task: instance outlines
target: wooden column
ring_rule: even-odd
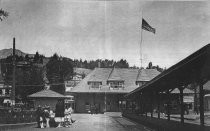
[[[185,88],[181,87],[179,88],[180,94],[180,103],[181,115],[180,113],[181,117],[180,115],[181,119],[181,122],[183,125],[184,121],[184,109],[183,96],[183,89]]]
[[[139,107],[140,115],[142,115],[142,100],[141,93],[138,95],[140,95],[139,98]]]
[[[199,83],[199,94],[200,92],[199,97],[200,105],[199,109],[200,111],[200,123],[203,127],[204,123],[204,100],[203,102],[204,97],[203,84],[201,83]]]
[[[141,92],[139,93],[138,106],[138,114],[141,115]]]
[[[158,106],[157,104],[158,112],[158,119],[160,119],[160,94],[161,93],[157,92],[157,98],[158,104],[157,102]]]
[[[167,99],[168,97],[167,104],[167,119],[169,122],[170,118],[170,93],[168,89],[167,92]]]
[[[146,97],[148,97],[146,93],[144,104],[145,116],[147,117],[148,104],[148,98]]]
[[[153,105],[154,97],[154,93],[151,93],[151,99],[150,104],[151,108],[150,106],[151,117],[153,118]]]

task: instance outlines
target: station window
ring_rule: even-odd
[[[100,88],[100,87],[102,84],[102,82],[88,82],[88,85],[92,88],[96,89]]]

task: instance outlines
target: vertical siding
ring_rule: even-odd
[[[94,104],[94,103],[98,105],[99,112],[102,113],[105,111],[105,94],[101,94],[97,93],[99,94],[89,93],[80,93],[82,94],[77,94],[76,99],[76,112],[79,113],[88,113],[86,109],[85,104],[88,103],[92,105]],[[122,95],[116,94],[106,94],[106,105],[109,101],[110,105],[109,108],[107,105],[106,108],[107,108],[106,111],[113,112],[121,111],[119,109],[119,103],[120,97],[124,96],[121,94]]]

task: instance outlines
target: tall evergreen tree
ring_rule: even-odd
[[[50,89],[51,89],[59,93],[63,94],[65,93],[65,89],[64,82],[65,78],[70,75],[73,75],[73,69],[72,62],[65,58],[60,57],[55,53],[50,59],[46,66],[47,68],[47,77],[51,85]]]

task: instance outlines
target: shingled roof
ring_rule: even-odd
[[[111,73],[110,74],[110,75],[107,81],[123,81],[125,80],[121,77],[120,70],[113,68]]]
[[[51,90],[47,89],[45,90],[43,90],[39,92],[37,92],[28,96],[28,97],[35,98],[63,98],[67,97],[63,95]]]
[[[139,69],[120,68],[96,68],[88,75],[75,87],[71,90],[71,92],[78,93],[100,93],[105,93],[103,92],[110,93],[127,93],[137,88],[136,81],[138,76],[140,77],[141,75],[137,75],[140,73]],[[107,81],[124,81],[124,89],[115,90],[111,90],[109,89],[109,85],[107,85]],[[89,87],[88,82],[101,82],[102,84],[100,87],[100,89],[94,89]],[[154,69],[152,69],[151,73],[156,74],[152,72],[154,71]],[[141,69],[141,70],[145,70],[145,69]],[[147,70],[149,70],[150,69],[146,69]],[[147,72],[150,73],[149,71]],[[151,76],[153,75],[148,75]]]
[[[204,90],[210,90],[210,81],[207,81],[203,86]]]
[[[86,77],[90,78],[86,81],[101,82],[102,82],[102,86],[104,84],[105,85],[108,78],[112,70],[111,68],[95,68],[95,70],[90,73],[91,74]]]
[[[142,69],[138,71],[140,71],[140,74],[139,72],[138,76],[136,81],[149,81],[161,73],[155,69]]]

